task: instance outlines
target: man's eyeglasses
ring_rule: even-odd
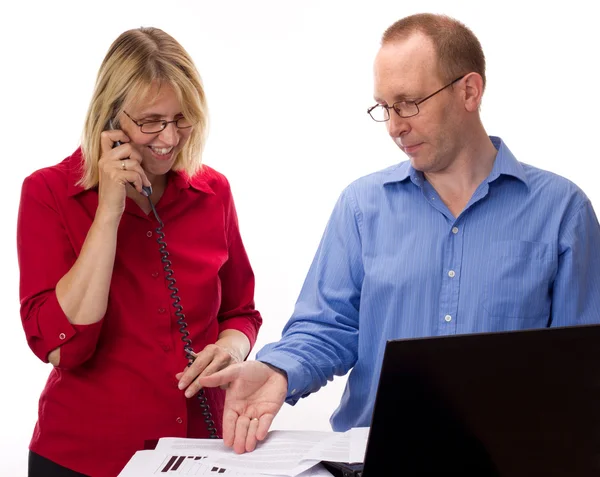
[[[125,115],[131,119],[140,129],[142,133],[149,134],[154,134],[158,133],[162,131],[166,128],[168,124],[175,123],[176,127],[180,129],[186,129],[192,127],[193,125],[187,118],[181,117],[175,120],[170,121],[162,120],[139,122],[131,117],[126,111],[123,111]]]
[[[424,98],[417,101],[399,101],[390,106],[382,104],[378,104],[369,108],[367,111],[373,120],[377,122],[384,122],[390,120],[390,109],[393,109],[400,117],[405,118],[416,116],[420,111],[418,106],[424,102],[465,77],[466,74],[455,79],[451,82]]]

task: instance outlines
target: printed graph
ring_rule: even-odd
[[[226,469],[203,462],[206,456],[188,456],[172,455],[166,457],[154,474],[168,476],[174,475],[209,476],[225,475],[231,477],[240,474],[237,472],[233,472]]]

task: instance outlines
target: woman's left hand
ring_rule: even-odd
[[[207,345],[200,353],[196,354],[194,362],[182,372],[177,374],[175,378],[179,380],[178,386],[180,390],[185,390],[185,396],[189,398],[197,394],[201,388],[197,380],[198,376],[209,376],[233,364],[243,361],[244,357],[242,357],[240,352],[222,344],[217,343]]]

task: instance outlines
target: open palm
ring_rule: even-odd
[[[249,361],[228,367],[210,376],[200,378],[200,385],[208,387],[227,386],[223,419],[223,437],[225,445],[234,448],[235,452],[240,453],[252,451],[256,446],[257,442],[265,438],[275,416],[283,404],[287,393],[287,380],[285,376],[262,362],[256,361]]]

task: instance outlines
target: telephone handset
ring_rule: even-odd
[[[168,259],[169,253],[166,249],[167,245],[164,239],[165,235],[163,231],[164,224],[158,215],[154,205],[151,199],[152,189],[143,185],[143,190],[148,194],[147,198],[153,214],[159,225],[155,230],[158,237],[156,241],[159,245],[159,251],[165,274],[165,278],[168,283],[167,287],[171,292],[172,305],[176,309],[175,314],[178,319],[176,322],[179,326],[179,332],[182,334],[181,339],[184,344],[184,351],[189,367],[196,358],[189,335],[188,327],[178,293],[179,289],[175,286],[176,281],[173,275],[174,273],[171,267],[171,261]],[[210,438],[216,439],[219,438],[215,424],[211,414],[210,409],[204,388],[201,388],[197,395],[198,400]],[[109,128],[114,130],[112,118],[109,121]],[[118,141],[113,144],[113,148],[120,146],[122,142]]]
[[[152,194],[152,190],[151,187],[146,186],[142,186],[142,188],[146,193],[148,197]],[[112,119],[109,119],[109,128],[110,130],[114,130],[114,124]],[[120,146],[122,143],[119,141],[117,141],[113,143],[113,148]]]

